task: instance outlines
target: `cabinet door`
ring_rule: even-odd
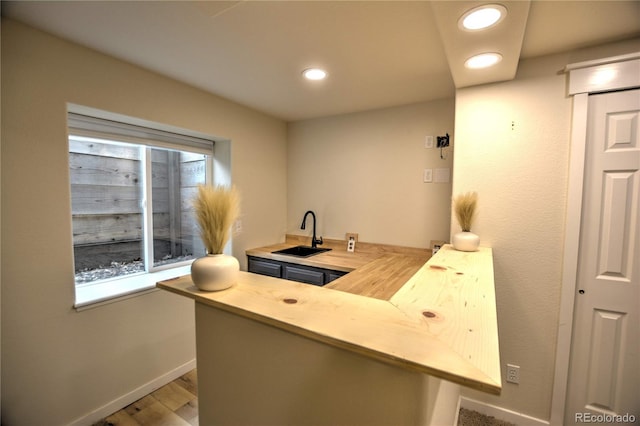
[[[248,271],[251,272],[275,277],[280,278],[282,277],[282,265],[278,263],[261,260],[249,257],[248,260]]]
[[[324,272],[286,265],[285,264],[283,278],[300,282],[321,286],[325,285],[324,278]]]

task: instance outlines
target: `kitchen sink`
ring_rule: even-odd
[[[280,250],[272,252],[274,254],[279,254],[295,256],[300,257],[307,257],[324,252],[332,250],[329,248],[315,248],[308,246],[296,246],[289,248]]]

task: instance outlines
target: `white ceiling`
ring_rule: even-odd
[[[640,1],[508,1],[494,0],[509,9],[508,17],[495,28],[484,33],[461,34],[455,21],[470,7],[493,1],[397,1],[2,1],[2,14],[40,29],[290,121],[399,105],[453,96],[455,88],[514,78],[518,60],[640,36]],[[499,51],[505,58],[495,70],[472,73],[461,66],[464,59],[485,49]],[[323,82],[304,82],[300,72],[311,65],[326,68],[330,76]]]

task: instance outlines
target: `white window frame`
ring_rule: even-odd
[[[214,178],[214,142],[216,138],[190,131],[88,108],[69,104],[68,108],[69,128],[69,137],[93,138],[101,142],[114,140],[146,147],[141,147],[143,167],[142,184],[144,193],[143,204],[143,234],[145,265],[145,271],[120,277],[116,277],[78,285],[74,281],[75,295],[74,309],[82,310],[156,290],[156,282],[189,274],[191,264],[194,259],[165,265],[153,266],[153,220],[151,211],[146,205],[152,205],[151,176],[151,149],[156,148],[195,152],[207,155],[205,179],[207,184],[211,184],[220,175],[219,171]],[[114,127],[118,133],[113,133]]]

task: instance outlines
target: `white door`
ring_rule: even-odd
[[[565,420],[566,424],[592,423],[605,424],[640,421],[640,166],[640,90],[630,90],[590,96],[582,215],[577,290]]]

